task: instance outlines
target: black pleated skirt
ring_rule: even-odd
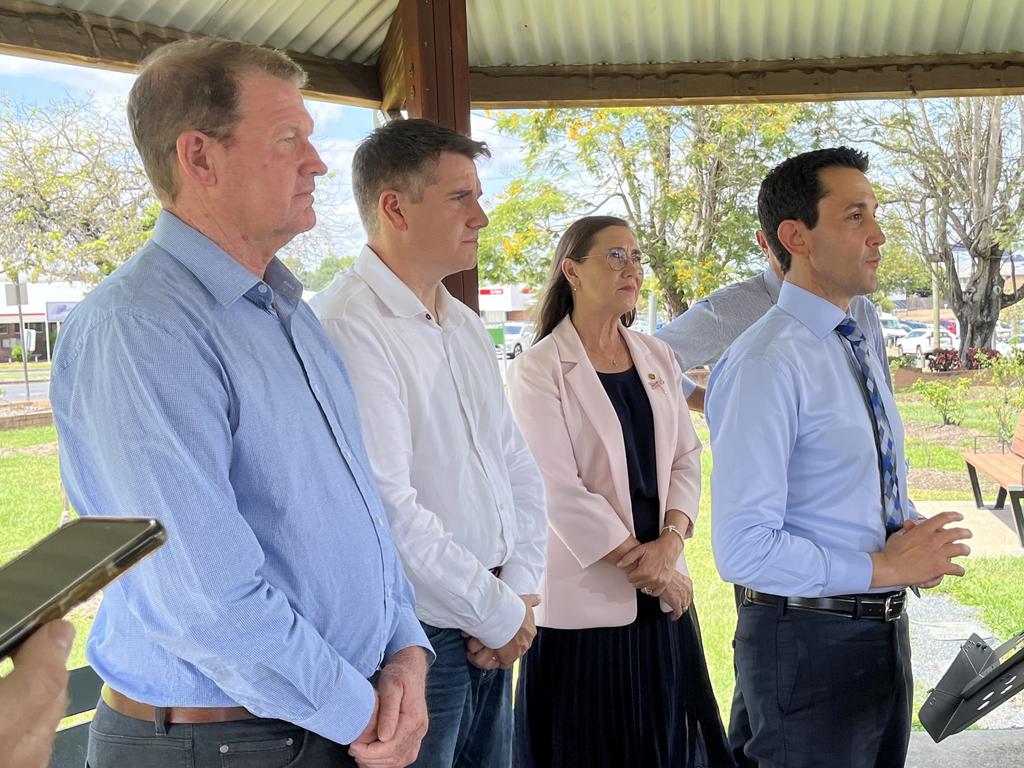
[[[534,643],[521,662],[515,698],[514,767],[523,768],[730,768],[733,764],[707,671],[696,614],[693,607],[676,623],[660,611],[657,599],[638,594],[638,619],[628,626],[569,630],[539,628]]]

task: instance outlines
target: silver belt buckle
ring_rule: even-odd
[[[898,616],[895,611],[893,604],[897,596],[898,595],[889,595],[885,598],[884,605],[884,609],[883,620],[886,622],[890,622],[896,620]]]

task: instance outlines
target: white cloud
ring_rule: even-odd
[[[32,78],[45,81],[53,85],[62,86],[70,90],[115,95],[122,99],[126,97],[134,79],[134,75],[115,71],[0,54],[0,75],[7,77],[17,77]]]

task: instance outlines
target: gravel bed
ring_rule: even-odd
[[[910,628],[915,686],[930,691],[938,682],[956,656],[962,644],[973,633],[977,633],[991,646],[997,646],[1010,638],[994,638],[990,629],[980,620],[978,609],[961,605],[942,594],[924,594],[920,600],[911,597],[909,605]],[[983,729],[1024,728],[1024,696],[1018,695],[989,713],[972,727]]]

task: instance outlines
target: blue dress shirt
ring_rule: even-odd
[[[412,591],[401,569],[366,456],[355,399],[345,369],[301,295],[301,285],[279,261],[273,259],[261,281],[204,236],[168,212],[161,213],[150,242],[76,307],[63,327],[54,358],[51,398],[60,438],[62,479],[80,515],[145,515],[160,519],[168,530],[168,544],[106,589],[87,646],[88,658],[102,678],[127,696],[157,706],[244,706],[257,715],[283,719],[345,745],[365,728],[375,703],[370,678],[385,658],[406,646],[430,647],[416,618]]]
[[[851,348],[834,330],[846,313],[828,301],[786,281],[776,306],[740,336],[711,374],[706,407],[714,461],[712,476],[712,542],[719,571],[724,580],[773,594],[812,597],[869,592],[873,566],[869,554],[883,549],[886,535],[882,508],[878,449],[866,396]],[[903,427],[891,391],[882,385],[880,393],[894,433],[901,498],[908,499]],[[871,359],[877,382],[885,379],[878,360]],[[917,516],[908,500],[908,513]]]

